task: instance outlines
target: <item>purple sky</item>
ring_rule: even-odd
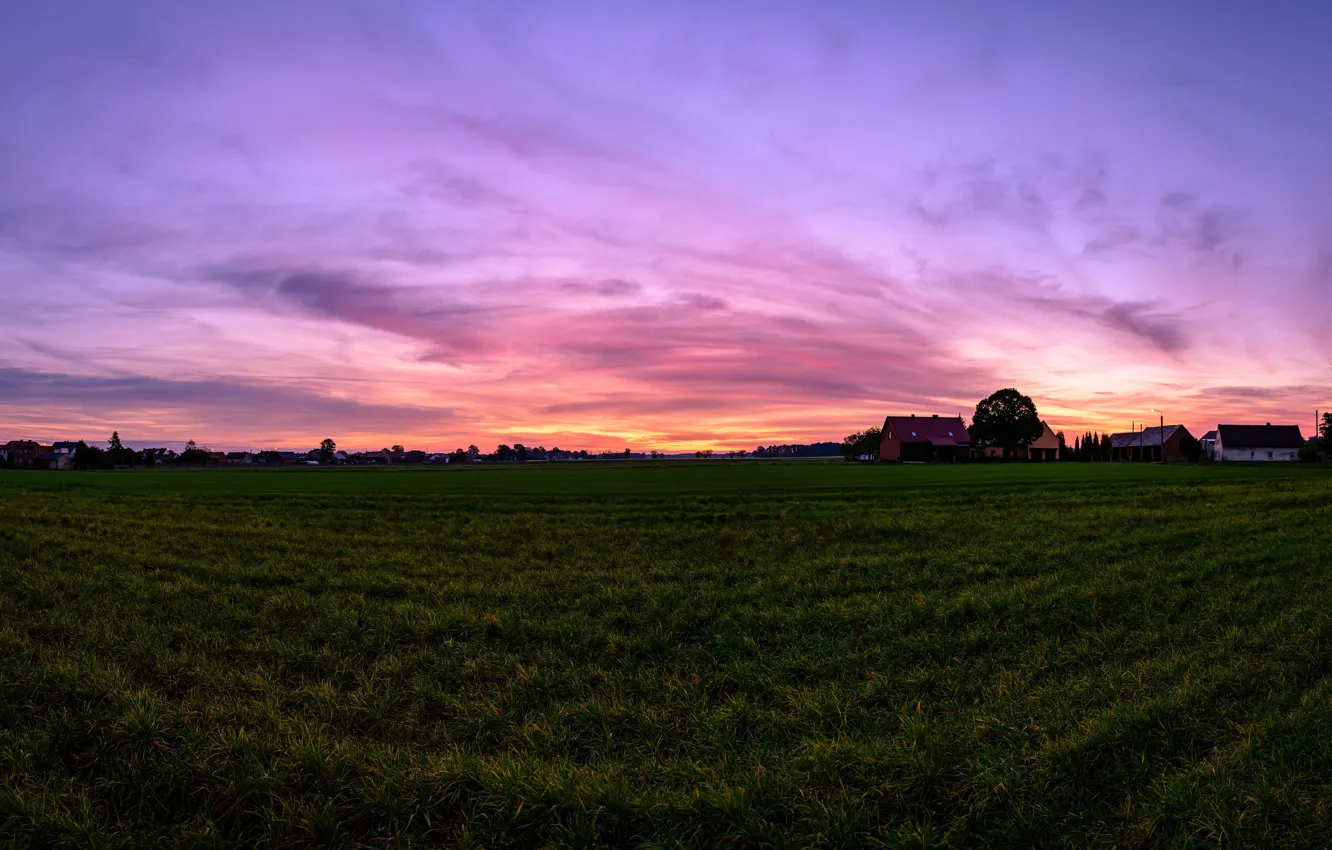
[[[330,435],[349,448],[403,442],[443,449],[504,441],[592,448],[686,448],[839,438],[894,413],[970,413],[979,398],[1005,385],[1023,389],[1056,428],[1125,430],[1161,409],[1199,434],[1222,421],[1312,422],[1313,410],[1332,404],[1332,5],[1318,2],[622,3],[44,2],[0,5],[0,438],[100,437],[114,427],[134,443],[196,440],[226,447],[304,446]]]

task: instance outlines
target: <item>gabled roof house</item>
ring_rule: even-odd
[[[1298,425],[1274,425],[1268,423],[1264,425],[1218,425],[1215,449],[1215,459],[1219,461],[1297,461],[1305,441]]]
[[[882,431],[879,457],[881,461],[947,461],[965,459],[970,451],[970,436],[960,417],[940,417],[936,415],[928,417],[909,416],[887,416]]]

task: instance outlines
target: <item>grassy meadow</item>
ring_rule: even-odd
[[[443,468],[0,473],[0,846],[774,847],[1327,846],[1332,840],[1332,469],[1307,466],[993,465],[943,467],[744,461]]]

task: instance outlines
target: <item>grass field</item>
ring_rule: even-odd
[[[0,473],[0,844],[19,846],[869,846],[1327,846],[1332,840],[1332,468],[1098,465],[867,466],[811,463],[599,464],[443,469]]]

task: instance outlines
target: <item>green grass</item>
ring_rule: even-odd
[[[505,468],[67,473],[0,472],[0,844],[19,846],[868,846],[1326,846],[1332,831],[1332,470],[1303,466],[989,465],[946,467],[714,462],[710,464],[532,465]]]

